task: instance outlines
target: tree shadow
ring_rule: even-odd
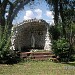
[[[71,66],[75,66],[75,62],[67,62],[69,63],[64,63]]]
[[[68,63],[68,65],[75,66],[75,62],[70,62],[72,63]]]

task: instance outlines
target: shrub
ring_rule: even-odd
[[[12,63],[17,62],[17,58],[18,58],[17,54],[12,50],[10,50],[11,40],[11,34],[9,34],[8,28],[6,24],[4,31],[3,33],[2,31],[2,27],[0,25],[0,63]]]
[[[71,59],[72,53],[71,52],[72,48],[70,48],[70,44],[69,43],[65,38],[60,38],[62,39],[58,39],[58,40],[53,42],[53,46],[52,46],[54,54],[57,56],[59,56],[60,59],[58,60],[62,61],[67,62]]]

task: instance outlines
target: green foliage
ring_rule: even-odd
[[[3,33],[2,31],[2,27],[0,25],[0,50],[8,50],[10,45],[10,38],[7,27],[6,25]]]
[[[69,43],[65,38],[60,38],[62,39],[58,39],[58,40],[53,42],[53,48],[52,46],[53,50],[53,51],[57,57],[58,55],[60,59],[60,61],[63,61],[68,62],[70,59],[72,54],[71,51],[72,48],[70,48],[70,44]]]
[[[4,31],[3,33],[2,31],[2,27],[0,25],[0,63],[12,63],[13,62],[17,60],[18,59],[14,59],[17,57],[16,53],[13,52],[15,51],[10,50],[11,40],[11,35],[9,35],[9,33],[7,25],[6,24]],[[11,61],[12,61],[12,62],[11,62]]]

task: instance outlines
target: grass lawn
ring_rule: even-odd
[[[0,64],[0,75],[75,75],[75,62],[67,64],[55,63],[48,61],[26,61],[28,62],[24,61],[26,62],[21,62],[17,64],[11,65],[4,64]]]

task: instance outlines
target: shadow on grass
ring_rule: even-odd
[[[71,66],[75,66],[75,61],[73,62],[66,62],[68,63],[64,62],[61,64],[66,64]]]
[[[75,62],[70,62],[66,64],[69,64],[67,65],[75,66]]]

